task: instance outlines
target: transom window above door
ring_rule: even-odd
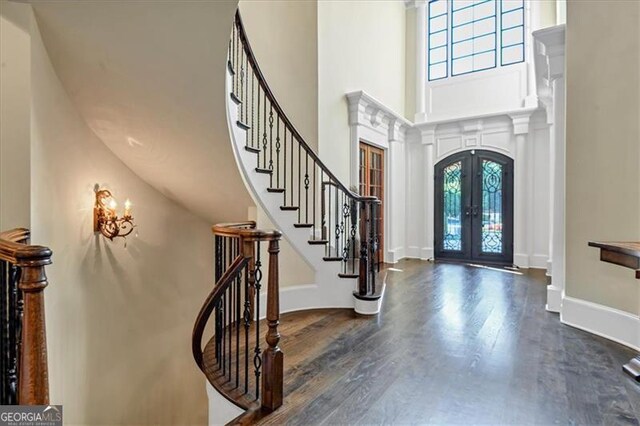
[[[525,61],[525,0],[429,0],[427,7],[427,80],[432,81],[509,65]]]

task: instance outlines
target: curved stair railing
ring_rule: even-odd
[[[278,260],[280,232],[255,230],[255,222],[232,223],[213,226],[215,245],[215,270],[216,284],[206,299],[196,319],[192,336],[192,349],[194,360],[217,391],[240,408],[251,411],[272,411],[282,405],[283,393],[283,354],[278,345],[280,335],[278,331],[279,319],[279,293]],[[266,335],[264,343],[261,334],[261,292],[264,282],[265,269],[268,270],[266,294]],[[213,322],[213,335],[202,348],[205,331],[210,318]],[[262,264],[266,252],[268,256],[268,265]]]
[[[49,392],[44,300],[44,290],[48,284],[44,268],[51,263],[52,251],[48,248],[29,244],[30,230],[20,228],[0,233],[0,328],[2,353],[0,359],[0,405],[49,405]]]
[[[358,298],[374,298],[382,290],[376,287],[376,277],[380,267],[379,229],[381,220],[381,201],[374,197],[358,195],[339,180],[321,160],[296,129],[282,109],[272,92],[255,58],[238,11],[236,15],[229,47],[228,67],[232,77],[232,98],[238,109],[238,127],[246,131],[245,150],[256,155],[255,172],[268,175],[270,184],[267,192],[283,194],[280,210],[298,212],[295,227],[309,229],[309,244],[325,246],[324,261],[342,262],[340,278],[358,278],[358,288],[354,295]]]

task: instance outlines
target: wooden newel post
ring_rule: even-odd
[[[49,405],[48,367],[45,323],[44,290],[48,284],[44,266],[51,264],[51,251],[47,248],[35,246],[30,246],[16,253],[16,265],[21,268],[19,288],[23,293],[24,304],[21,337],[21,344],[19,370],[18,404],[23,405]]]
[[[279,320],[279,279],[278,262],[279,244],[278,240],[271,240],[269,243],[269,270],[267,296],[267,322],[268,328],[266,339],[268,346],[262,355],[263,369],[262,392],[262,408],[272,411],[281,406],[283,401],[283,353],[278,346],[280,335],[278,330]]]

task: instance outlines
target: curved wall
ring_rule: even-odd
[[[34,8],[47,50],[55,69],[72,101],[90,128],[128,167],[163,194],[210,222],[233,221],[247,217],[247,208],[253,204],[242,182],[234,161],[225,120],[224,87],[228,42],[237,0],[211,2],[79,2],[63,1],[34,3]]]

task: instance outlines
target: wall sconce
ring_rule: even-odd
[[[121,219],[116,214],[117,204],[110,191],[105,189],[96,189],[96,199],[94,209],[94,232],[99,232],[111,241],[116,237],[125,237],[132,233],[134,227],[133,218],[131,214],[131,202],[127,199],[124,206],[124,213]]]

